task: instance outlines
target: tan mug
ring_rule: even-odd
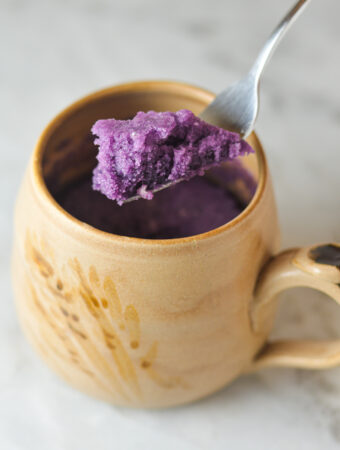
[[[221,227],[199,235],[169,240],[150,240],[120,236],[101,231],[77,220],[62,209],[51,195],[51,189],[60,189],[89,172],[94,164],[95,150],[89,130],[98,118],[129,118],[140,110],[176,110],[187,107],[197,114],[214,99],[213,94],[197,87],[174,82],[148,81],[115,86],[92,94],[75,103],[58,115],[45,129],[35,148],[18,197],[15,216],[15,239],[13,257],[13,283],[19,317],[26,335],[48,365],[73,386],[89,394],[115,404],[139,407],[166,407],[194,401],[221,388],[243,373],[267,366],[279,366],[322,369],[340,364],[340,341],[268,341],[276,308],[276,296],[280,291],[295,286],[307,286],[320,290],[340,303],[340,245],[332,244],[287,250],[278,254],[279,234],[274,196],[264,152],[256,135],[250,136],[249,141],[257,153],[241,160],[258,180],[257,190],[249,205],[238,217]]]

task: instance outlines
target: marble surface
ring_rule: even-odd
[[[272,449],[340,449],[340,368],[321,372],[293,370],[265,370],[250,376],[244,376],[222,391],[195,404],[166,411],[148,411],[121,409],[97,402],[69,388],[43,365],[23,337],[16,318],[10,281],[10,259],[13,205],[23,171],[38,135],[47,122],[66,105],[93,90],[128,80],[166,78],[186,81],[219,91],[245,72],[268,33],[293,2],[286,0],[174,0],[167,2],[156,0],[130,0],[120,1],[98,0],[0,0],[0,115],[0,202],[0,305],[0,448],[4,450],[119,449]],[[257,130],[265,146],[274,181],[282,227],[283,246],[293,246],[328,241],[340,241],[339,175],[340,157],[340,58],[339,0],[315,0],[284,40],[267,69],[262,84],[261,110]],[[315,337],[322,338],[340,336],[340,310],[327,298],[309,290],[297,289],[283,295],[273,336]]]

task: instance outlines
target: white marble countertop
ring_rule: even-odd
[[[16,318],[10,284],[9,261],[11,248],[13,203],[23,171],[38,135],[47,122],[66,105],[93,90],[128,80],[165,78],[185,81],[219,91],[246,71],[268,33],[290,6],[292,0],[174,0],[167,2],[156,0],[29,0],[0,0],[0,46],[1,52],[0,87],[0,172],[0,286],[1,290],[0,339],[0,450],[175,449],[271,449],[324,449],[331,450],[340,448],[340,368],[322,372],[290,370],[266,370],[250,376],[244,376],[222,391],[195,404],[166,411],[148,411],[121,409],[97,402],[69,388],[43,365],[23,337]],[[295,246],[327,241],[340,241],[339,175],[340,159],[340,4],[338,0],[315,0],[284,40],[267,69],[263,81],[261,108],[257,129],[265,146],[274,181],[282,227],[283,246]],[[293,290],[282,297],[280,312],[273,336],[340,337],[340,311],[332,301],[310,290]]]

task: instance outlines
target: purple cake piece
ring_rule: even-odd
[[[235,158],[253,151],[247,142],[241,139],[240,135],[211,125],[201,120],[188,110],[181,110],[175,113],[171,112],[139,112],[132,120],[120,120],[110,119],[97,121],[92,128],[92,133],[98,137],[94,143],[99,146],[97,167],[93,170],[93,189],[99,191],[112,200],[116,200],[120,205],[129,198],[138,194],[145,199],[151,199],[153,195],[151,191],[165,184],[183,179],[189,179],[197,175],[202,175],[206,169],[223,161]]]

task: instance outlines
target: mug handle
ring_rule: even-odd
[[[310,287],[325,293],[332,298],[340,305],[340,244],[325,244],[310,247],[285,250],[269,261],[262,269],[255,288],[254,299],[250,313],[251,320],[254,332],[261,332],[261,323],[265,318],[269,305],[281,291],[293,287]],[[340,339],[323,341],[311,340],[278,340],[266,343],[253,362],[250,368],[250,372],[263,367],[288,367],[312,369],[320,369],[329,368],[340,365]]]

